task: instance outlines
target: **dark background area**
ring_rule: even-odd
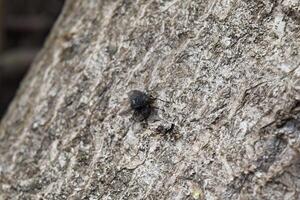
[[[58,16],[64,3],[64,0],[51,0],[47,1],[43,0],[0,0],[0,121],[10,102],[13,98],[21,80],[23,78],[35,56],[43,44],[47,36]]]

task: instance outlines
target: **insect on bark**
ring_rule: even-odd
[[[147,119],[151,114],[154,108],[152,105],[153,101],[154,103],[155,98],[150,95],[149,95],[144,92],[137,90],[133,90],[128,93],[128,96],[131,109],[134,111],[133,116],[134,119],[138,121],[143,121]]]

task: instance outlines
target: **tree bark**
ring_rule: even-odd
[[[135,1],[121,0],[115,1],[105,0],[83,1],[68,0],[42,51],[36,59],[3,120],[0,127],[0,199],[182,199],[299,199],[300,178],[300,164],[299,159],[300,145],[299,134],[300,86],[299,75],[300,25],[299,2],[292,0],[273,1],[269,0],[254,0],[250,1],[236,0],[227,1],[223,0],[204,1],[196,0],[174,1],[142,0]],[[154,109],[148,120],[140,122],[132,119],[132,111],[125,112],[129,109],[127,93],[134,89],[145,91],[155,96]]]

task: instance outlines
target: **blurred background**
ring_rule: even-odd
[[[64,3],[64,0],[0,0],[0,121],[10,102],[13,98],[20,82],[29,68],[32,61],[39,50],[42,46],[47,36],[58,16]]]

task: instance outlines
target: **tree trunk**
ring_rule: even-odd
[[[291,0],[274,1],[268,0],[254,0],[250,1],[236,0],[227,1],[223,0],[204,1],[196,0],[151,1],[107,0],[81,1],[68,0],[60,17],[46,43],[21,86],[0,126],[0,199],[177,199],[299,199],[300,178],[300,114],[299,75],[300,25],[299,2]],[[156,99],[150,117],[143,121],[135,120],[129,107],[127,93],[134,89],[146,91]]]

